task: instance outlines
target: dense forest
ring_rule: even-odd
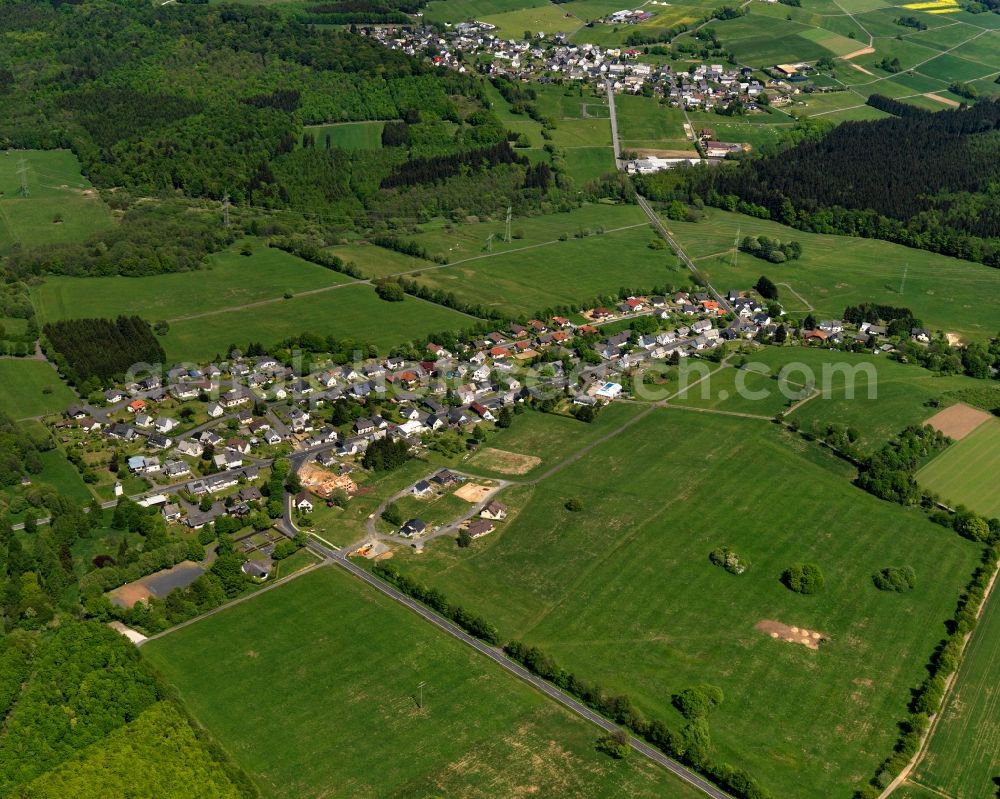
[[[137,316],[119,316],[116,320],[102,319],[83,319],[65,320],[46,324],[43,331],[54,352],[54,361],[61,371],[86,394],[98,387],[104,382],[122,378],[129,369],[138,364],[153,365],[166,363],[165,353],[147,321]]]
[[[0,640],[0,795],[28,797],[123,795],[190,796],[191,786],[176,783],[187,774],[224,799],[258,796],[256,789],[219,748],[191,724],[182,708],[170,699],[172,691],[152,671],[129,641],[104,625],[88,622],[64,624],[48,634],[18,631]],[[142,775],[135,773],[136,757],[141,757]]]
[[[332,244],[347,229],[369,232],[439,216],[485,215],[513,205],[516,213],[565,205],[568,183],[556,163],[542,175],[509,148],[516,139],[491,110],[481,77],[436,67],[346,30],[309,24],[357,14],[390,17],[417,9],[420,0],[355,0],[278,9],[193,2],[161,5],[138,0],[39,3],[0,0],[0,36],[19,45],[4,52],[0,99],[0,148],[72,148],[89,178],[120,217],[118,225],[81,243],[10,251],[5,265],[15,279],[50,273],[81,275],[135,275],[190,270],[242,233],[284,236],[306,234]],[[383,149],[340,149],[332,129],[310,125],[372,120],[387,121]],[[226,197],[232,205],[233,228],[222,229],[220,207]]]
[[[669,200],[699,197],[710,204],[772,219],[813,232],[836,233],[884,239],[1000,267],[1000,102],[984,100],[971,107],[931,113],[903,111],[892,101],[877,100],[871,104],[902,115],[873,121],[843,123],[819,135],[808,135],[782,151],[715,168],[691,168],[639,178],[639,189],[654,199]]]

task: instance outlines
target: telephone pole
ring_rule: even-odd
[[[19,192],[22,197],[28,197],[30,192],[29,191],[27,177],[28,168],[26,160],[22,158],[18,162],[17,174],[20,176],[20,188]]]
[[[224,227],[230,227],[230,209],[231,205],[228,193],[224,195],[222,202],[223,221]]]
[[[505,238],[505,242],[510,244],[511,238],[511,229],[512,211],[512,207],[508,206],[506,217]]]

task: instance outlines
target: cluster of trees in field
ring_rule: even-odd
[[[38,441],[17,424],[8,414],[0,409],[0,486],[13,486],[18,484],[25,475],[36,475],[42,472],[43,464],[40,455],[40,447],[50,450],[53,446],[51,439],[47,436],[43,441]]]
[[[737,575],[743,574],[749,566],[748,562],[731,548],[727,546],[721,546],[711,551],[709,558],[710,562],[732,574]]]
[[[930,504],[929,495],[919,487],[914,477],[914,473],[920,464],[946,447],[951,440],[932,427],[911,425],[862,463],[856,481],[858,486],[879,498],[905,505]]]
[[[412,159],[400,165],[396,170],[381,181],[381,188],[390,188],[437,182],[460,173],[464,170],[474,170],[485,171],[497,165],[516,163],[526,167],[530,164],[527,159],[514,153],[508,142],[503,142],[480,148],[437,157]]]
[[[899,567],[886,567],[875,573],[872,577],[875,587],[880,590],[904,593],[916,587],[916,573],[912,567],[906,565]]]
[[[409,448],[409,444],[404,440],[397,440],[386,437],[372,442],[365,451],[362,461],[364,468],[377,472],[392,471],[405,463],[412,457]]]
[[[865,322],[874,323],[884,322],[891,323],[901,319],[905,327],[899,327],[900,334],[908,334],[911,328],[919,325],[911,309],[887,304],[866,302],[853,306],[846,306],[842,316],[843,320],[854,325],[859,325]]]
[[[101,276],[114,275],[141,276],[169,272],[191,271],[199,268],[204,258],[231,245],[237,238],[237,230],[221,226],[221,215],[192,213],[187,205],[168,203],[159,204],[135,204],[128,208],[118,225],[93,235],[82,243],[45,246],[29,250],[16,250],[8,256],[5,266],[15,276],[20,278],[49,274],[62,274],[74,276]]]
[[[98,385],[121,377],[132,367],[138,364],[155,365],[165,363],[165,354],[149,323],[137,316],[120,316],[115,319],[77,319],[52,322],[45,325],[43,331],[52,349],[56,365],[86,394],[94,389],[89,385],[96,380]]]
[[[971,107],[838,125],[826,132],[812,131],[783,151],[711,169],[686,168],[636,178],[640,191],[665,202],[698,197],[711,205],[746,212],[813,232],[837,233],[883,239],[1000,267],[1000,101],[984,100]]]
[[[781,582],[790,590],[797,593],[808,595],[818,593],[823,589],[825,582],[824,576],[819,566],[812,563],[795,563],[784,571],[781,577]]]
[[[785,242],[765,236],[745,236],[740,243],[740,250],[759,258],[775,263],[782,263],[788,260],[796,260],[801,257],[802,251],[801,243],[794,241]]]

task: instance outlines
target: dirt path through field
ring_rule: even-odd
[[[923,96],[927,98],[938,102],[953,108],[958,108],[961,104],[954,100],[932,93],[924,93]]]
[[[871,46],[867,46],[842,56],[843,59],[848,61],[856,57],[869,54],[875,52],[875,48]]]
[[[859,65],[854,63],[850,63],[851,67],[860,72],[870,76],[875,77],[874,73],[863,67]]]

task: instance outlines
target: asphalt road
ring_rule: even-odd
[[[705,286],[708,291],[726,312],[733,313],[733,308],[727,299],[714,288],[705,278],[665,226],[649,203],[647,199],[636,193],[636,198],[638,203],[660,235],[665,239],[677,255],[689,269]]]
[[[348,560],[342,552],[332,550],[311,539],[310,547],[327,558],[331,562],[344,569],[374,588],[398,602],[438,628],[469,646],[490,659],[502,668],[526,682],[553,700],[606,731],[612,732],[621,728],[587,707],[569,695],[537,676],[506,656],[503,652],[469,635],[463,630]],[[728,795],[683,766],[638,739],[630,737],[632,749],[666,769],[682,780],[713,799],[731,799]]]
[[[605,80],[605,87],[608,100],[614,156],[617,170],[623,167],[621,156],[621,151],[619,137],[613,86],[611,80]]]

